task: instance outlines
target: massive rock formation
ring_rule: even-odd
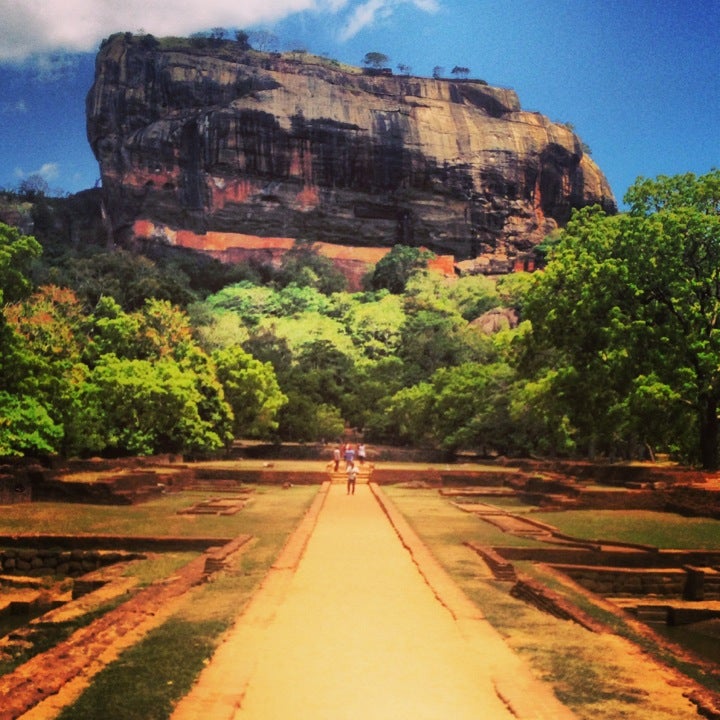
[[[153,38],[121,34],[104,41],[97,58],[95,81],[87,99],[87,136],[99,162],[107,211],[117,239],[146,234],[202,247],[204,237],[223,238],[227,249],[241,242],[240,235],[267,238],[292,238],[343,245],[390,247],[397,243],[421,246],[461,259],[501,258],[506,264],[526,255],[548,232],[567,221],[572,208],[598,203],[613,211],[616,203],[606,180],[570,128],[521,109],[515,92],[470,80],[454,80],[373,74],[305,54],[273,55],[249,51],[236,42]]]

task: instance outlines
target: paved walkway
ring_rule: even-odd
[[[575,716],[560,704],[547,686],[537,681],[440,567],[376,485],[359,484],[354,496],[346,496],[344,485],[327,483],[260,589],[191,692],[177,707],[172,720],[403,720],[475,719],[569,720]]]

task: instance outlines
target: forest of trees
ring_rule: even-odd
[[[36,239],[0,224],[0,408],[0,455],[185,453],[191,457],[224,451],[235,437],[301,441],[335,440],[349,425],[370,441],[493,454],[630,458],[661,452],[710,468],[717,467],[720,366],[720,171],[638,181],[625,197],[629,211],[611,217],[595,207],[576,212],[566,229],[549,237],[540,249],[547,261],[543,271],[492,278],[477,276],[448,278],[427,269],[427,253],[399,245],[367,276],[364,292],[348,292],[341,275],[309,246],[299,244],[277,268],[249,265],[227,266],[200,255],[174,254],[159,247],[146,255],[98,246],[73,248],[53,237],[52,210],[36,202]],[[491,309],[520,320],[491,331],[479,319]]]

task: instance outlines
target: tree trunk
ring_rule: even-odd
[[[713,397],[708,397],[704,399],[704,404],[700,411],[700,440],[701,460],[703,468],[707,470],[714,471],[718,469],[718,432],[717,399]]]

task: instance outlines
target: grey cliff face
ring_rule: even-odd
[[[398,243],[425,247],[463,259],[485,256],[521,257],[553,229],[566,223],[573,208],[597,203],[614,212],[615,202],[607,181],[569,128],[521,109],[515,92],[479,82],[368,74],[305,55],[283,56],[244,51],[236,43],[224,42],[199,49],[190,41],[116,35],[104,42],[97,57],[95,81],[87,99],[87,135],[100,165],[106,205],[117,237],[138,235],[143,221],[201,235],[209,231],[269,237],[287,237],[346,245],[388,247]]]

